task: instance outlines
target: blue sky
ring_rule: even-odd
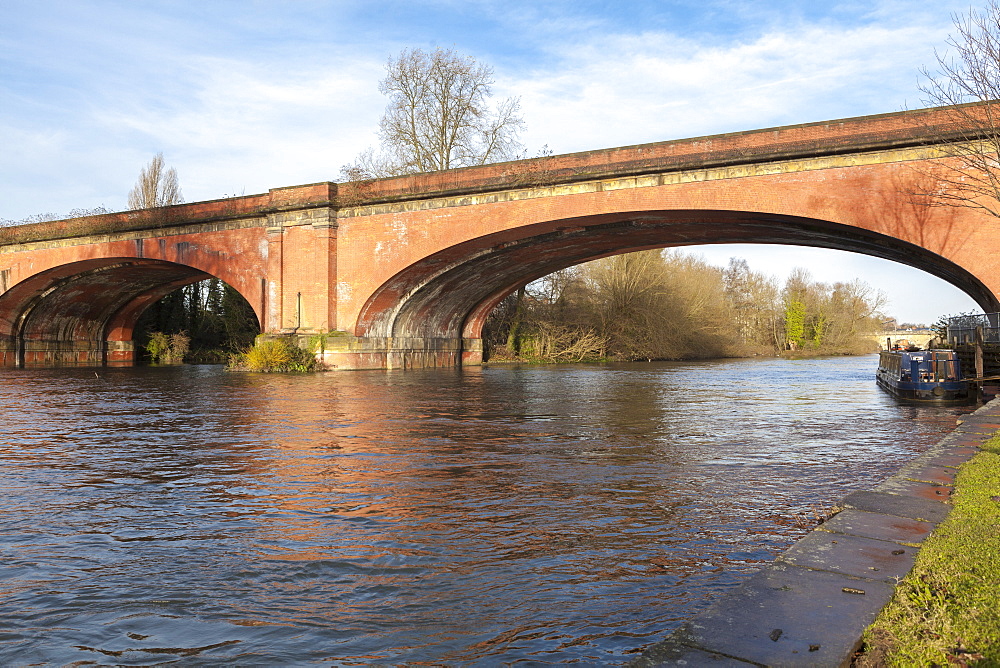
[[[495,1],[158,0],[4,0],[0,42],[0,218],[17,219],[44,212],[63,214],[74,208],[122,209],[140,168],[159,150],[177,171],[188,202],[337,178],[341,166],[374,142],[385,99],[376,90],[386,59],[406,47],[450,47],[495,67],[497,97],[519,96],[527,129],[523,139],[531,155],[545,145],[559,153],[886,112],[923,106],[917,88],[919,67],[932,64],[952,28],[952,13],[968,11],[969,1],[881,0],[836,2],[701,0],[650,1]],[[808,266],[816,279],[830,282],[860,277],[889,295],[889,312],[905,320],[932,321],[942,314],[978,310],[972,301],[941,281],[900,265],[849,254],[787,247],[704,247],[705,258],[723,265],[734,254],[746,257],[753,268],[782,276],[793,266]]]

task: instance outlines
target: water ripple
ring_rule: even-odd
[[[283,376],[230,375],[214,367],[106,370],[97,379],[91,370],[4,371],[0,391],[0,517],[0,663],[157,665],[440,663],[625,662],[778,554],[813,525],[815,516],[854,489],[870,488],[952,429],[958,410],[900,406],[874,388],[871,357],[802,361],[762,360],[667,364],[501,368]]]

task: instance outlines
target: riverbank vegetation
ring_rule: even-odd
[[[675,250],[651,250],[609,257],[551,274],[510,295],[491,315],[484,333],[484,344],[490,361],[556,361],[680,359],[790,354],[797,355],[863,354],[876,347],[866,334],[877,329],[884,297],[862,281],[827,284],[813,281],[806,270],[795,270],[781,287],[775,278],[751,270],[745,260],[733,258],[724,270],[709,264],[698,256]]]
[[[953,510],[921,547],[914,568],[900,583],[892,600],[865,634],[866,653],[855,663],[860,666],[1000,665],[1000,552],[1000,536],[995,529],[1000,523],[1000,439],[996,435],[984,444],[983,450],[962,467],[956,479]]]

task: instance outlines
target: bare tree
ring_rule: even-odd
[[[517,158],[523,148],[517,136],[523,127],[518,98],[508,98],[490,108],[494,73],[492,68],[453,51],[439,48],[429,53],[416,49],[407,49],[388,61],[385,78],[380,82],[379,90],[390,99],[380,122],[381,150],[367,149],[351,164],[342,168],[342,177],[348,180],[358,180],[484,164]]]
[[[153,208],[183,203],[183,199],[176,172],[173,168],[164,169],[163,153],[157,153],[147,166],[141,169],[137,183],[128,195],[128,207],[133,210]]]
[[[752,271],[745,259],[732,257],[723,273],[725,297],[731,308],[732,320],[736,335],[748,349],[764,348],[768,349],[780,346],[781,342],[776,339],[777,334],[780,306],[780,290],[774,277],[758,272]]]
[[[919,87],[928,106],[947,106],[944,112],[955,129],[955,144],[941,146],[946,156],[953,159],[938,166],[933,173],[936,183],[932,192],[919,194],[930,196],[930,204],[975,208],[1000,217],[1000,92],[1000,3],[996,0],[988,0],[982,10],[971,9],[966,15],[952,15],[955,33],[947,39],[948,51],[936,53],[937,71],[922,68],[923,83]]]

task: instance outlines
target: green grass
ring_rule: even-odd
[[[995,435],[984,444],[984,450],[963,466],[956,479],[953,511],[926,540],[919,553],[913,570],[900,583],[892,600],[864,635],[867,653],[857,664],[863,666],[944,666],[955,665],[1000,666],[1000,436]]]

